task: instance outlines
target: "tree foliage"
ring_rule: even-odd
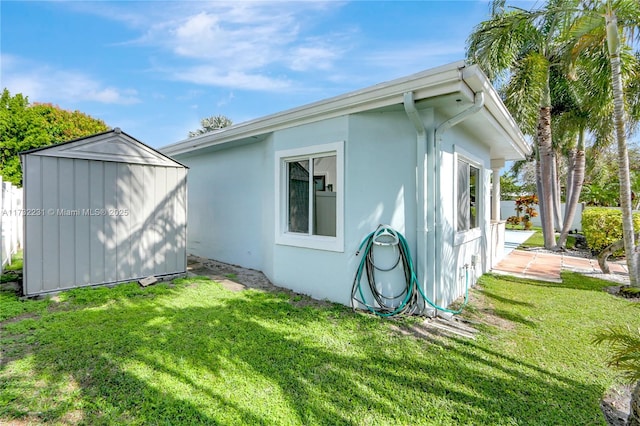
[[[194,131],[190,131],[188,135],[190,137],[194,137],[226,127],[230,126],[233,124],[232,120],[227,117],[223,115],[217,115],[201,119],[201,128]]]
[[[22,174],[19,153],[27,150],[55,144],[109,130],[108,126],[101,120],[97,119],[78,111],[67,111],[51,104],[30,104],[27,97],[20,94],[12,95],[5,87],[0,98],[0,175],[6,180],[20,187],[22,180]]]

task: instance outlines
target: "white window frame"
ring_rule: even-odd
[[[482,226],[484,206],[484,168],[480,160],[476,157],[460,147],[456,146],[454,156],[454,172],[453,176],[454,188],[454,215],[453,224],[456,230],[455,245],[462,244],[480,238],[482,234],[481,230]],[[458,186],[458,167],[459,161],[465,162],[478,170],[476,218],[476,226],[467,230],[458,230],[457,227],[459,215],[458,206],[459,189]]]
[[[336,142],[293,149],[276,151],[275,156],[275,244],[339,252],[344,252],[344,141]],[[288,162],[309,159],[315,157],[336,155],[336,237],[288,232],[288,201],[287,178],[288,174],[287,169]]]

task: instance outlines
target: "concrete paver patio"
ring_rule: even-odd
[[[491,271],[495,273],[511,275],[531,279],[554,282],[561,282],[560,272],[564,270],[579,272],[588,275],[593,275],[602,273],[598,265],[597,259],[585,258],[571,256],[564,253],[550,253],[533,249],[531,250],[513,250]],[[623,276],[628,275],[627,265],[623,261],[609,262],[611,273]]]

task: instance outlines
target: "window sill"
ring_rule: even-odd
[[[277,235],[275,243],[279,245],[283,245],[320,250],[338,252],[344,252],[344,244],[343,240],[336,237],[314,236],[291,233],[285,233]]]
[[[458,246],[481,238],[482,234],[480,228],[476,228],[466,231],[458,231],[455,236],[454,245]]]

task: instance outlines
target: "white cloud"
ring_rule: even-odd
[[[315,69],[324,71],[331,70],[345,52],[344,43],[335,41],[342,35],[330,33],[316,27],[317,18],[343,6],[343,2],[333,1],[324,2],[314,1],[290,2],[268,1],[240,2],[176,2],[162,3],[163,7],[142,8],[139,3],[127,8],[117,3],[100,3],[94,10],[81,6],[73,6],[87,13],[91,13],[122,22],[131,27],[140,31],[140,38],[123,43],[128,44],[158,47],[169,54],[162,56],[162,65],[152,69],[170,78],[197,84],[223,86],[228,83],[230,88],[241,88],[261,90],[273,90],[293,87],[287,79],[272,77],[273,69],[279,69],[278,73],[307,71]],[[256,84],[256,88],[247,85]]]
[[[306,71],[311,69],[328,70],[332,68],[335,61],[340,57],[340,53],[336,50],[323,46],[301,46],[293,49],[291,53],[290,68],[295,71]]]
[[[449,63],[465,59],[465,48],[464,41],[447,43],[425,41],[406,43],[401,46],[383,46],[360,56],[361,66],[372,71],[368,77],[378,80],[386,78],[394,78]]]
[[[190,82],[198,84],[213,86],[262,91],[274,91],[286,89],[291,87],[291,82],[285,79],[272,78],[258,73],[246,73],[242,71],[227,71],[213,66],[203,65],[174,71],[171,77],[177,80]]]
[[[135,89],[119,89],[103,83],[79,71],[71,70],[57,69],[47,65],[33,63],[14,56],[2,55],[2,74],[3,78],[2,85],[7,88],[13,93],[21,93],[26,96],[32,101],[62,103],[87,101],[108,104],[132,104],[140,102]]]

